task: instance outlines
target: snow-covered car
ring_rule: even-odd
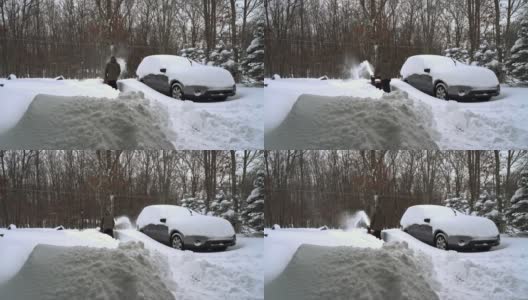
[[[236,93],[236,85],[231,73],[223,68],[203,65],[188,58],[171,55],[153,55],[143,58],[136,71],[139,80],[153,89],[177,99],[190,99],[211,98],[220,100],[224,100],[229,96],[234,96]]]
[[[400,223],[403,230],[417,239],[441,249],[470,249],[489,250],[492,246],[496,246],[500,244],[500,237],[498,229],[494,222],[484,217],[474,216],[470,216],[449,207],[434,205],[416,205],[408,208],[401,218]]]
[[[236,237],[234,229],[230,222],[222,218],[202,215],[188,208],[172,205],[152,205],[144,208],[139,215],[136,221],[137,229],[146,235],[153,239],[177,249],[206,249],[225,250],[228,246],[232,246],[236,244]]]
[[[484,67],[468,65],[449,57],[434,55],[418,55],[409,57],[403,65],[400,71],[403,80],[415,88],[421,91],[434,96],[440,99],[472,99],[489,100],[492,96],[496,96],[500,94],[500,87],[498,79],[494,72]]]

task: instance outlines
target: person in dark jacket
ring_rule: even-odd
[[[113,236],[114,238],[113,231],[115,224],[114,218],[110,212],[109,210],[105,210],[105,213],[101,220],[101,223],[100,230],[102,233],[110,235],[113,239]]]
[[[117,80],[121,72],[121,70],[120,66],[117,62],[115,57],[113,56],[112,56],[109,63],[106,65],[104,78],[105,82],[105,83],[109,85],[115,89],[117,89]]]
[[[382,229],[381,218],[380,219],[378,215],[379,213],[379,206],[378,197],[376,194],[374,197],[374,207],[371,211],[370,221],[370,225],[368,228],[368,233],[375,236],[376,238],[381,239],[381,227]]]

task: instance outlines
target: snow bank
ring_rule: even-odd
[[[11,231],[4,230],[0,230],[4,235],[0,240],[0,278],[0,283],[5,281],[14,276],[22,267],[35,247],[39,244],[55,245],[60,246],[84,246],[93,247],[116,248],[119,243],[107,235],[101,233],[94,229],[89,229],[81,231],[73,230],[63,230],[30,228],[32,229],[19,229]]]
[[[419,102],[412,101],[405,92],[394,92],[389,94],[385,94],[379,99],[351,97],[327,97],[311,95],[301,95],[282,124],[265,134],[265,147],[269,149],[341,149],[345,148],[360,149],[438,149],[434,139],[436,133],[433,128],[431,108]]]
[[[164,281],[169,273],[166,266],[166,262],[152,258],[149,251],[145,249],[142,243],[131,243],[121,243],[117,249],[103,249],[77,246],[73,247],[66,247],[47,245],[37,245],[25,264],[17,275],[7,282],[0,286],[0,294],[9,299],[77,299],[81,294],[83,298],[96,299],[175,299]]]
[[[394,244],[385,244],[381,249],[367,249],[341,246],[331,247],[308,245],[302,245],[298,250],[282,274],[270,283],[265,286],[266,297],[270,299],[407,299],[439,299],[433,288],[432,271],[431,263],[423,256],[416,255],[404,242]]]
[[[305,229],[298,228],[294,229],[265,229],[265,234],[267,234],[264,250],[265,256],[265,261],[264,280],[266,284],[282,272],[297,250],[303,244],[333,246],[352,246],[362,248],[379,248],[383,245],[382,241],[366,233],[366,229],[355,229],[347,231],[337,230],[326,230],[322,231],[318,229]]]
[[[0,135],[0,143],[4,148],[31,149],[139,149],[147,148],[164,149],[172,149],[173,147],[168,137],[168,118],[166,113],[159,107],[144,97],[143,93],[121,93],[117,99],[83,97],[79,96],[64,97],[51,95],[37,95],[34,99],[21,119],[14,128]]]

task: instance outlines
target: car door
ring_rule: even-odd
[[[152,80],[155,91],[156,90],[161,93],[162,93],[166,94],[170,92],[168,81],[168,77],[164,74],[153,74],[152,76]]]
[[[426,223],[427,224],[420,224],[416,229],[418,233],[416,234],[418,235],[420,240],[426,243],[431,244],[432,242],[432,227],[431,225]]]

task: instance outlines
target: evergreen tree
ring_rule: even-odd
[[[502,222],[503,217],[498,210],[498,204],[496,198],[485,190],[483,190],[474,205],[474,209],[472,214],[475,215],[485,217],[491,220],[496,224],[499,229]]]
[[[220,40],[213,51],[212,50],[210,54],[208,60],[208,65],[216,66],[221,67],[227,70],[235,77],[235,73],[237,67],[234,61],[234,52],[226,47],[225,43],[221,40]]]
[[[499,77],[500,69],[501,67],[498,61],[498,55],[497,50],[492,48],[485,39],[481,44],[479,48],[475,53],[474,58],[472,65],[475,65],[485,67],[491,70]]]
[[[205,209],[205,201],[202,199],[196,197],[192,197],[188,195],[185,195],[181,201],[181,206],[186,207],[192,210],[200,213],[204,213]]]
[[[444,206],[449,207],[464,213],[467,213],[469,210],[469,204],[468,200],[464,197],[449,197],[448,199],[444,200]]]
[[[243,63],[242,62],[242,67],[245,79],[243,80],[248,83],[262,85],[264,81],[264,21],[259,19],[256,30],[254,34],[254,38],[249,46],[246,51],[247,55]]]
[[[445,56],[450,57],[461,62],[468,64],[470,60],[469,52],[466,49],[462,48],[450,48],[445,50],[444,49],[445,55]]]
[[[233,209],[233,201],[226,199],[225,193],[221,189],[216,195],[214,200],[211,202],[210,209],[210,214],[223,218],[229,221],[234,226],[237,220],[236,215]]]
[[[196,48],[192,47],[193,48],[185,48],[180,51],[180,55],[183,57],[186,57],[197,62],[201,63],[205,63],[206,59],[205,51],[204,50],[200,48]]]
[[[257,177],[254,182],[254,188],[249,196],[246,201],[247,203],[247,207],[243,213],[243,217],[246,224],[250,227],[258,231],[263,231],[264,227],[264,178],[265,174],[262,170],[257,173]]]
[[[528,6],[526,6],[524,14],[522,18],[521,17],[520,29],[518,33],[518,38],[514,45],[511,49],[511,55],[509,60],[507,63],[507,69],[510,75],[514,81],[518,81],[528,83]]]
[[[515,231],[528,232],[528,170],[526,170],[521,173],[521,178],[519,184],[519,189],[515,193],[510,202],[511,206],[508,211],[506,216],[507,216],[508,223],[512,226]]]

